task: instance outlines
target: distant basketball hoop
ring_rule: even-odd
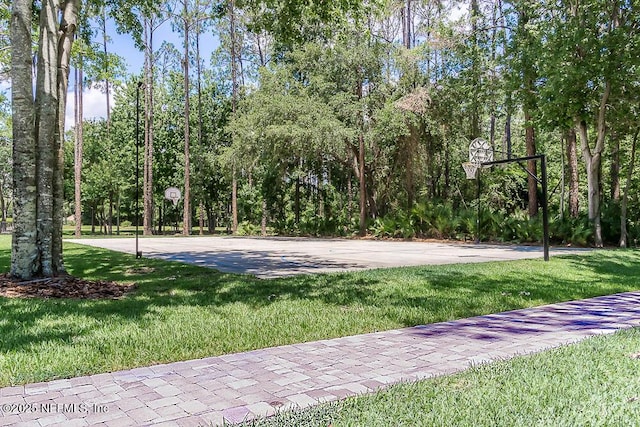
[[[167,200],[171,200],[174,206],[174,207],[178,205],[177,204],[181,197],[181,193],[179,189],[174,187],[170,187],[165,190],[165,197]]]

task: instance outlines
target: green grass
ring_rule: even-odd
[[[638,289],[640,273],[640,251],[600,251],[572,257],[554,258],[547,264],[540,260],[394,269],[340,274],[303,276],[283,279],[261,280],[248,276],[225,274],[199,267],[148,259],[136,260],[130,255],[100,249],[68,244],[65,248],[65,261],[70,274],[86,278],[138,283],[137,292],[123,299],[111,301],[21,299],[0,299],[0,386],[41,381],[222,354],[266,347],[397,328]],[[0,236],[0,271],[8,271],[10,256],[10,236]]]
[[[341,427],[346,426],[475,426],[639,426],[640,414],[640,359],[630,356],[640,351],[640,328],[621,332],[611,336],[591,338],[578,344],[563,347],[535,355],[519,357],[508,361],[473,367],[462,373],[419,382],[396,385],[377,393],[322,405],[305,410],[281,413],[271,418],[248,422],[243,425],[256,427],[295,426]]]

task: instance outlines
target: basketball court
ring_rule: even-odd
[[[194,237],[152,237],[139,239],[139,247],[144,257],[176,261],[212,268],[224,272],[254,275],[261,278],[273,278],[302,274],[323,273],[406,266],[461,263],[470,263],[537,258],[543,258],[542,248],[538,246],[524,246],[431,242],[370,240],[268,237],[264,238],[250,237]],[[103,238],[99,239],[69,239],[65,241],[128,253],[135,257],[135,238]],[[550,249],[551,256],[581,252],[589,249],[559,247]]]

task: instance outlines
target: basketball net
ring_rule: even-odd
[[[476,177],[479,166],[477,163],[467,162],[463,162],[462,166],[466,174],[466,178],[469,179],[475,179]]]

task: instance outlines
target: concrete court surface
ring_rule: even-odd
[[[194,237],[161,237],[139,238],[139,248],[145,257],[177,261],[214,268],[222,272],[248,274],[263,278],[271,278],[304,274],[349,271],[366,269],[437,264],[468,263],[535,258],[543,258],[542,248],[538,246],[523,246],[430,242],[370,240],[269,237],[264,238],[232,237]],[[66,239],[66,241],[128,253],[135,254],[135,238],[103,238],[99,239]],[[550,255],[570,254],[587,249],[563,248],[551,248]]]

